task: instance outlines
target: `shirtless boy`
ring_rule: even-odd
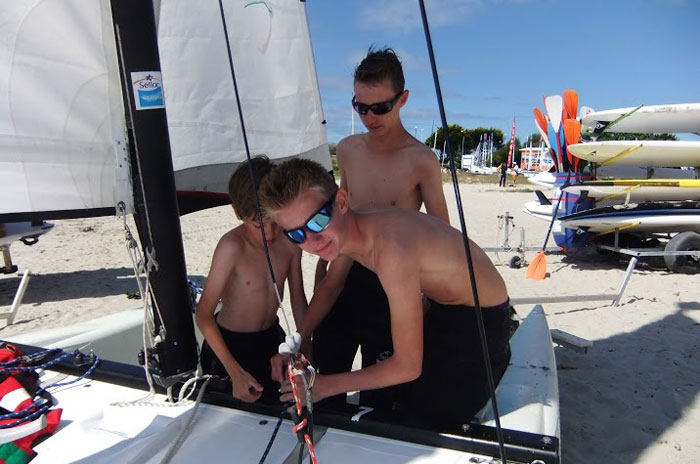
[[[442,174],[435,154],[408,133],[402,125],[399,112],[408,99],[401,63],[392,49],[375,50],[371,49],[355,70],[353,106],[368,131],[364,134],[354,135],[341,140],[336,148],[340,175],[340,185],[349,195],[350,207],[367,206],[397,207],[418,210],[425,202],[426,212],[449,223],[448,212],[442,186]],[[367,367],[390,355],[392,351],[387,298],[375,274],[359,263],[354,263],[350,269],[330,274],[315,287],[320,298],[312,299],[309,308],[314,325],[304,324],[309,334],[315,329],[313,337],[313,353],[315,366],[323,373],[336,373],[350,370],[357,348],[361,345],[362,367]],[[394,400],[392,391],[388,390],[361,394],[360,402],[365,405],[390,408]],[[338,407],[346,401],[343,395],[326,402],[326,407]],[[329,308],[319,308],[321,302],[326,306],[336,303],[324,319]],[[321,276],[327,263],[320,259]]]
[[[271,379],[270,359],[276,352],[285,335],[276,316],[278,302],[268,268],[248,163],[243,162],[229,180],[229,190],[235,214],[243,223],[222,236],[215,250],[208,278],[196,310],[196,322],[205,338],[201,354],[201,363],[203,372],[231,378],[233,396],[246,402],[262,401],[279,404],[278,384]],[[278,292],[283,296],[285,280],[289,282],[291,304],[296,324],[300,322],[307,303],[303,287],[301,265],[301,250],[285,239],[279,240],[279,227],[267,217],[262,217],[270,257],[278,284]],[[266,156],[259,156],[250,160],[257,186],[274,166]],[[220,300],[221,312],[214,314]]]
[[[381,362],[356,371],[317,376],[313,388],[314,401],[334,395],[357,390],[364,391],[405,383],[400,410],[423,425],[439,427],[467,422],[488,400],[487,378],[483,363],[470,281],[460,232],[437,218],[406,209],[355,210],[350,207],[349,195],[345,189],[337,187],[320,165],[310,160],[295,159],[278,166],[264,181],[260,189],[262,205],[269,216],[283,228],[286,236],[306,251],[330,261],[352,259],[376,273],[389,300],[393,353]],[[510,359],[509,337],[510,307],[505,283],[485,253],[475,243],[470,243],[477,288],[483,313],[494,378],[499,381]],[[283,383],[281,400],[291,399],[291,385]],[[430,308],[424,316],[421,292],[432,302]]]

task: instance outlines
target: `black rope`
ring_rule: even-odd
[[[438,101],[446,148],[446,152],[450,154],[449,161],[451,176],[456,198],[457,209],[461,227],[464,246],[473,296],[483,356],[487,375],[489,390],[492,402],[492,407],[495,419],[497,436],[499,444],[500,457],[503,463],[506,464],[504,441],[497,404],[495,392],[495,386],[487,344],[482,311],[479,301],[468,236],[454,160],[449,144],[449,134],[441,91],[433,52],[433,48],[424,4],[424,0],[419,0],[421,14],[431,66]]]
[[[263,244],[269,271],[273,283],[277,289],[277,283],[270,257],[263,220],[262,210],[261,210],[253,168],[251,162],[251,157],[240,99],[235,72],[228,32],[224,9],[222,0],[219,0],[219,5],[228,57],[232,80],[236,99],[243,138],[251,181],[254,192],[256,210],[258,213],[258,220],[262,234]]]
[[[287,408],[291,406],[290,402],[283,404],[283,406],[277,422],[270,439],[262,456],[258,464],[264,464],[264,463],[275,440],[279,430],[287,411]]]
[[[231,74],[237,105],[246,154],[251,182],[254,192],[255,204],[258,215],[258,220],[262,235],[264,249],[268,266],[269,273],[276,290],[277,288],[277,282],[272,265],[263,222],[263,217],[258,195],[256,182],[251,162],[251,157],[240,99],[235,72],[224,9],[222,0],[219,0],[219,4],[229,63]],[[268,446],[271,447],[281,422],[281,418],[278,426],[274,433]],[[263,462],[269,450],[268,448],[263,456],[261,463]],[[300,460],[303,455],[303,446],[301,446],[300,455]]]

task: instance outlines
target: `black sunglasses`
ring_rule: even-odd
[[[353,96],[352,101],[352,105],[355,110],[358,114],[363,115],[367,114],[370,110],[376,115],[382,115],[386,114],[391,111],[401,96],[405,92],[403,91],[398,92],[393,99],[387,101],[375,103],[370,105],[363,103],[357,101],[355,96]]]
[[[333,205],[337,190],[327,202],[322,205],[317,211],[313,213],[303,226],[289,230],[284,230],[285,235],[293,242],[297,244],[303,244],[306,240],[306,233],[305,229],[315,233],[321,232],[327,228],[331,220]]]

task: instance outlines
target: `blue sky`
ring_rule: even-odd
[[[425,0],[448,122],[470,128],[481,126],[500,128],[508,140],[513,116],[517,121],[517,136],[523,139],[536,131],[532,111],[535,106],[543,109],[542,95],[560,94],[569,87],[579,93],[579,103],[600,110],[639,105],[700,102],[700,0]],[[405,128],[422,140],[429,136],[433,122],[440,125],[438,107],[417,0],[308,0],[306,5],[329,140],[333,144],[350,133],[353,70],[371,44],[393,47],[402,59],[410,98],[401,113]],[[700,140],[694,135],[681,135],[682,140]],[[355,117],[355,132],[365,129]]]

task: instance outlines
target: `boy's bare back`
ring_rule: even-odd
[[[462,237],[458,230],[433,217],[412,211],[386,209],[355,214],[368,248],[372,250],[371,256],[355,257],[377,273],[388,294],[391,290],[388,286],[399,286],[402,293],[421,292],[440,304],[474,306]],[[499,305],[507,300],[507,290],[504,281],[486,254],[472,241],[470,245],[481,306],[487,307]],[[415,282],[416,288],[411,290],[404,285],[408,282]]]
[[[222,309],[216,321],[223,327],[234,332],[253,332],[267,329],[276,322],[278,303],[269,272],[264,250],[259,246],[252,245],[246,236],[244,226],[241,225],[230,231],[221,238],[215,250],[208,282],[214,280],[211,284],[216,285],[218,281],[222,286],[221,295]],[[270,257],[277,282],[280,296],[284,297],[284,283],[289,278],[293,268],[298,265],[301,255],[301,250],[283,238],[268,244]]]

